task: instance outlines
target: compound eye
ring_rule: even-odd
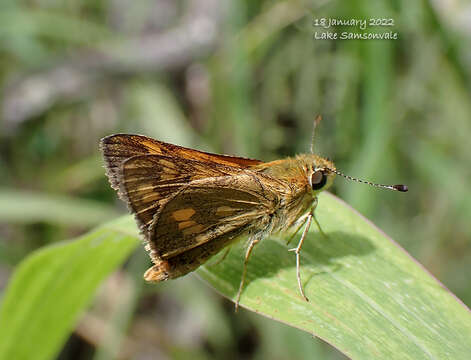
[[[313,190],[318,190],[322,188],[326,183],[327,181],[327,177],[324,173],[323,171],[319,170],[314,172],[313,172],[311,176],[311,185]]]

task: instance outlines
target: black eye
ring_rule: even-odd
[[[320,169],[319,171],[315,171],[311,176],[311,185],[313,190],[318,190],[322,188],[326,183],[327,179],[327,177]]]

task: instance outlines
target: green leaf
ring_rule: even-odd
[[[49,246],[33,253],[18,266],[5,292],[0,310],[0,359],[52,359],[61,348],[75,325],[79,316],[88,304],[100,283],[129,256],[131,252],[138,244],[137,231],[130,216],[99,228],[75,240]]]
[[[327,237],[322,237],[313,225],[303,246],[302,259],[302,280],[310,302],[306,302],[300,297],[296,280],[295,259],[282,238],[276,237],[262,241],[256,248],[249,262],[247,280],[241,299],[241,306],[320,337],[353,359],[468,359],[471,354],[471,316],[469,310],[388,237],[348,206],[330,194],[321,194],[316,215]],[[0,313],[0,359],[48,359],[56,354],[72,329],[80,313],[88,303],[100,281],[128,255],[138,242],[136,227],[130,216],[102,227],[75,241],[44,249],[34,254],[22,263],[13,277],[7,290]],[[239,285],[244,254],[244,241],[240,241],[221,264],[204,266],[197,272],[225,296],[234,299]]]
[[[352,359],[471,359],[471,315],[469,310],[399,246],[367,220],[337,198],[327,193],[322,193],[315,214],[328,238],[321,236],[314,223],[302,247],[302,280],[306,294],[311,301],[305,302],[300,296],[296,279],[295,256],[286,250],[296,245],[297,237],[288,248],[283,239],[272,237],[274,241],[263,240],[255,249],[249,262],[245,287],[241,299],[241,306],[268,317],[309,332],[331,344]],[[234,300],[239,286],[244,254],[244,243],[234,247],[224,261],[214,266],[206,265],[197,272],[224,295]]]
[[[20,191],[9,188],[0,188],[0,222],[11,223],[29,223],[42,221],[73,226],[86,226],[97,225],[114,218],[118,215],[115,209],[100,202],[92,200],[80,199],[63,195],[46,194],[42,193],[26,191]]]
[[[0,35],[4,38],[11,36],[34,37],[43,36],[52,39],[60,39],[72,43],[89,45],[102,41],[113,38],[112,34],[107,27],[88,20],[82,16],[73,16],[57,11],[20,8],[20,9],[11,11],[5,10],[0,12],[0,21],[3,25],[0,29]]]

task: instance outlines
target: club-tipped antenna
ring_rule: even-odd
[[[394,185],[387,185],[374,183],[356,178],[346,175],[335,169],[327,169],[330,171],[347,179],[350,180],[358,182],[367,184],[375,187],[384,188],[396,191],[405,192],[409,191],[407,186],[402,184]]]
[[[315,132],[316,128],[322,119],[322,117],[319,113],[319,115],[317,115],[314,121],[313,129],[312,133],[311,142],[310,151],[312,155],[314,152],[314,144]]]

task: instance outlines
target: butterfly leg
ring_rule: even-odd
[[[306,225],[303,232],[300,240],[297,247],[289,250],[290,251],[294,251],[296,255],[296,264],[297,280],[299,289],[301,294],[306,301],[309,301],[304,292],[304,291],[301,280],[300,267],[300,252],[302,245],[310,227],[312,220],[314,216],[313,214],[313,210],[311,210],[311,211],[307,217],[306,221]]]
[[[318,204],[318,197],[314,198],[314,201],[311,209],[311,213],[316,224],[318,228],[320,233],[324,238],[328,238],[327,234],[323,231],[315,215],[314,211]]]
[[[293,239],[297,234],[299,231],[305,224],[309,215],[309,213],[307,216],[303,216],[303,217],[299,223],[298,227],[296,229],[292,235],[291,235],[286,243],[287,246]]]
[[[320,224],[314,214],[313,213],[313,218],[318,228],[321,235],[326,238],[328,237],[326,233],[323,231],[320,225]]]
[[[237,312],[242,291],[244,286],[247,269],[247,267],[248,261],[254,247],[260,240],[258,237],[253,237],[250,241],[248,248],[247,248],[245,257],[244,262],[243,270],[241,279],[238,292],[236,297],[235,306],[235,311]]]
[[[299,224],[294,233],[291,235],[286,244],[287,245],[289,244],[299,231],[306,223],[307,220],[309,216],[314,216],[314,220],[315,220],[317,225],[321,231],[320,226],[317,220],[314,215],[314,211],[317,206],[318,202],[318,198],[316,197],[315,197],[311,206],[311,208],[310,212],[304,215],[298,220]]]

